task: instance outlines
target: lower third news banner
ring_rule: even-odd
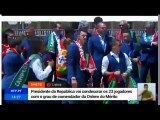
[[[28,84],[28,88],[7,88],[5,91],[5,100],[129,100],[127,101],[133,100],[137,100],[137,88],[59,88],[55,87],[51,88],[46,87],[46,84],[43,82],[31,82]]]

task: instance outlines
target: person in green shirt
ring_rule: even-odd
[[[143,97],[142,98],[141,101],[153,101],[153,96],[152,92],[148,90],[148,84],[144,84],[144,90],[138,95]]]

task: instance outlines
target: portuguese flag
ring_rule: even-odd
[[[116,78],[115,74],[114,76],[114,71],[109,77],[108,79],[109,83],[108,89],[109,88],[116,88],[116,87],[120,81],[120,78]],[[135,81],[130,75],[130,71],[127,70],[125,73],[127,73],[129,76],[127,80],[126,78],[126,88],[137,88],[136,82]],[[132,100],[128,101],[128,104],[139,104],[139,101],[137,100]],[[108,100],[104,100],[103,103],[104,104],[109,104],[112,102]]]
[[[117,84],[119,82],[119,80],[117,80],[116,76],[114,75],[114,72],[111,73],[108,79],[109,85],[108,88],[116,88]],[[105,100],[103,101],[103,104],[110,104],[111,102],[110,100]],[[117,82],[118,81],[118,82]]]
[[[126,78],[126,88],[137,88],[137,86],[135,81],[131,76],[129,77],[128,78],[127,80]],[[137,100],[132,100],[127,102],[129,103],[127,104],[139,104],[139,101]]]

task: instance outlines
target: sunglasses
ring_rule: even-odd
[[[118,26],[123,27],[125,25],[120,25]]]

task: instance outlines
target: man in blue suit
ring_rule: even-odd
[[[101,70],[102,62],[103,57],[109,53],[111,49],[110,44],[111,38],[105,35],[106,27],[106,25],[102,22],[101,22],[97,24],[97,35],[92,36],[89,40],[88,43],[88,49],[91,54],[92,55],[97,69],[94,73],[93,78],[93,87],[98,88],[100,87],[100,84],[102,76]]]
[[[140,44],[142,48],[141,54],[141,58],[140,58],[142,66],[141,65],[140,75],[140,79],[144,82],[146,82],[146,78],[148,73],[148,70],[150,70],[151,82],[154,83],[158,83],[158,35],[156,31],[155,30],[155,23],[153,22],[147,22],[145,26],[145,33],[143,33],[140,39]]]
[[[136,82],[136,83],[140,83],[141,82],[139,77],[138,68],[137,64],[139,63],[139,58],[140,54],[139,53],[140,49],[137,43],[132,42],[130,34],[127,30],[125,33],[124,31],[122,35],[123,37],[123,42],[121,48],[121,50],[122,52],[127,54],[130,59],[132,63],[132,68],[131,75],[134,79]]]
[[[21,54],[20,56],[21,50],[20,41],[19,41],[16,39],[8,39],[8,43],[10,47],[8,51],[7,49],[7,53],[4,57],[2,61],[2,65],[4,69],[4,75],[2,81],[2,89],[9,88],[10,85],[12,81],[16,74],[23,64],[23,60],[21,58]]]
[[[23,48],[23,56],[26,61],[27,57],[28,59],[30,55],[30,48],[31,50],[30,45],[31,40],[29,40],[35,36],[35,31],[33,27],[29,26],[30,27],[26,28],[26,35],[27,39],[21,43],[21,44]]]
[[[67,59],[67,69],[68,73],[67,80],[69,87],[76,88],[83,88],[87,87],[87,84],[90,77],[90,73],[88,69],[90,65],[88,65],[89,61],[87,59],[87,54],[90,54],[87,49],[87,45],[85,43],[87,40],[87,32],[83,30],[79,30],[78,34],[78,38],[77,41],[75,41],[68,46]],[[81,103],[81,101],[70,101],[71,104],[74,104]],[[84,60],[86,61],[85,64],[83,64],[84,62],[80,62]],[[87,65],[87,67],[88,68],[84,69],[85,68],[83,67]],[[84,103],[83,101],[82,103]],[[90,57],[89,58],[90,60]]]

